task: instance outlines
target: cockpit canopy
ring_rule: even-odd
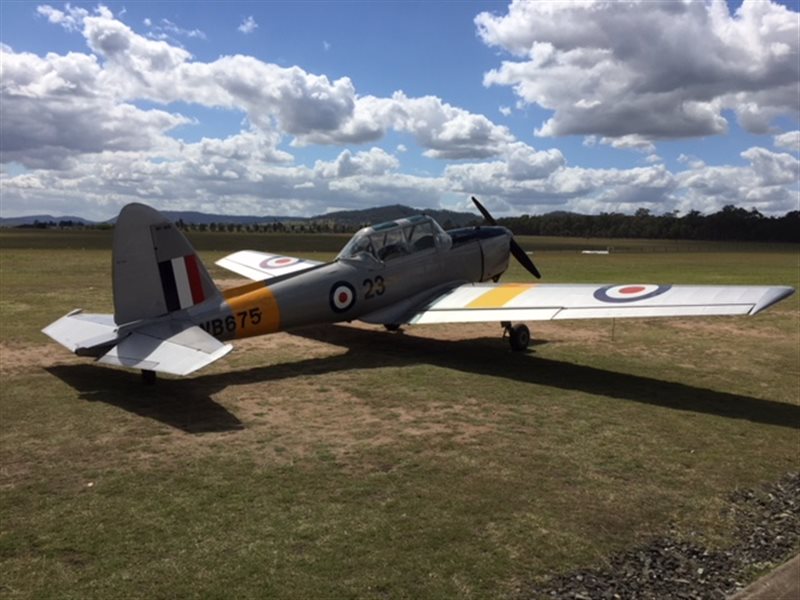
[[[433,218],[422,215],[410,217],[363,228],[356,233],[338,255],[336,259],[353,259],[372,258],[381,261],[385,261],[430,249],[450,245],[450,237],[438,224]]]

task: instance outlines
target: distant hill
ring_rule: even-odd
[[[211,214],[193,211],[159,211],[172,221],[177,221],[181,220],[187,224],[203,224],[220,223],[240,225],[247,225],[269,223],[284,221],[306,221],[307,219],[303,217],[279,216],[221,215],[223,214]]]
[[[278,222],[301,222],[309,220],[304,217],[278,216],[253,216],[210,214],[194,211],[161,211],[166,217],[175,222],[182,221],[186,224],[208,225],[212,223],[218,223],[242,225],[260,224]],[[106,221],[93,221],[73,216],[32,215],[28,216],[5,218],[0,218],[0,227],[10,227],[31,226],[37,223],[53,223],[70,222],[82,225],[96,226],[102,224],[113,224],[117,221],[115,217]]]
[[[0,218],[0,227],[16,227],[28,225],[33,225],[36,223],[44,223],[68,221],[83,225],[96,225],[98,223],[74,216],[61,216],[57,217],[50,215],[31,215],[27,216],[4,218]]]
[[[354,228],[362,225],[389,221],[422,213],[432,216],[445,228],[463,227],[478,223],[482,219],[477,215],[446,210],[416,209],[401,205],[393,205],[359,210],[334,212],[313,217],[281,216],[229,215],[203,213],[195,211],[160,211],[168,218],[175,222],[181,221],[185,224],[205,225],[216,224],[252,225],[278,222],[291,223],[317,221],[330,223],[349,228]],[[33,215],[21,217],[0,218],[0,227],[10,227],[31,226],[37,223],[58,223],[68,221],[83,225],[97,225],[101,223],[73,216],[56,217],[49,215]],[[115,223],[115,218],[102,223]]]

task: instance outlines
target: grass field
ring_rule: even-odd
[[[724,548],[734,525],[726,515],[731,491],[766,484],[800,467],[800,325],[797,295],[754,318],[591,321],[536,324],[532,353],[511,354],[497,324],[417,327],[397,336],[366,326],[332,326],[241,341],[234,353],[188,379],[161,378],[154,388],[140,386],[138,373],[96,366],[53,343],[38,330],[74,307],[110,313],[110,236],[105,232],[1,232],[0,237],[0,417],[3,423],[0,462],[0,594],[5,598],[478,598],[523,596],[530,584],[576,568],[603,564],[611,554],[672,531]],[[582,257],[569,244],[526,239],[526,248],[549,247],[535,257],[548,282],[765,283],[800,286],[797,247],[699,246],[704,252],[637,252],[666,243],[630,242],[628,253]],[[325,259],[343,242],[338,237],[207,234],[193,237],[207,265],[230,250],[249,247]],[[232,275],[213,267],[214,278],[231,281]],[[526,280],[515,266],[506,279]]]

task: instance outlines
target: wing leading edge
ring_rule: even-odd
[[[468,284],[457,287],[438,297],[413,315],[406,322],[414,324],[501,321],[522,321],[599,318],[677,317],[723,315],[754,315],[795,292],[793,288],[784,286],[707,286],[635,284],[612,285],[592,284],[506,284]]]

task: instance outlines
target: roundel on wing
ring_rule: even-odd
[[[356,298],[355,288],[349,282],[340,281],[333,285],[330,292],[330,305],[333,311],[339,313],[345,312],[355,304]]]
[[[277,268],[286,267],[298,263],[299,259],[292,257],[279,256],[275,256],[268,259],[262,260],[259,266],[262,268]]]
[[[661,295],[670,289],[671,285],[633,284],[627,284],[623,285],[615,285],[607,286],[597,289],[594,293],[594,298],[602,302],[615,303],[625,303],[648,299]]]

